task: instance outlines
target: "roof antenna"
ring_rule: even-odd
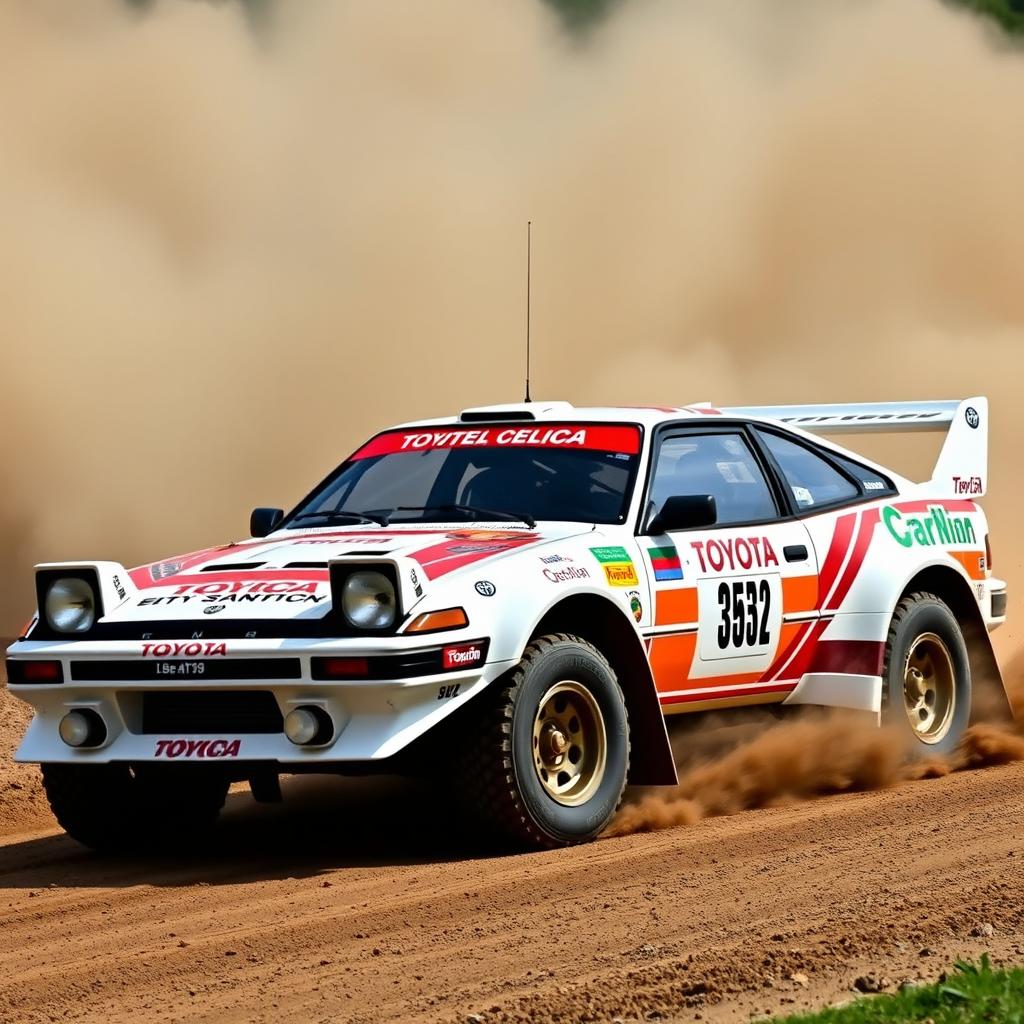
[[[527,229],[527,291],[526,314],[526,362],[525,403],[531,403],[530,388],[530,322],[531,278],[531,223],[528,219]]]

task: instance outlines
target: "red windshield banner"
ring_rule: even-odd
[[[470,429],[449,427],[389,432],[376,437],[356,452],[351,458],[357,460],[395,453],[458,448],[556,448],[598,451],[634,455],[640,451],[640,429],[632,425],[599,425],[550,424],[525,426],[498,426]]]

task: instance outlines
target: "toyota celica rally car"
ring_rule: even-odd
[[[63,829],[88,846],[107,849],[195,834],[216,818],[231,782],[248,780],[256,799],[278,799],[281,773],[446,773],[475,816],[516,845],[551,847],[591,839],[610,823],[627,783],[656,786],[677,781],[664,716],[761,704],[857,709],[896,725],[919,752],[951,751],[981,703],[1007,705],[988,634],[1005,618],[1006,584],[993,577],[986,516],[976,501],[986,489],[988,410],[986,398],[954,402],[758,408],[578,408],[555,401],[466,410],[459,416],[387,429],[361,446],[291,511],[259,507],[251,515],[251,538],[129,570],[107,560],[51,563],[36,566],[37,613],[8,652],[8,686],[35,711],[16,758],[40,764],[50,804]],[[945,430],[946,436],[931,480],[917,484],[819,437],[827,432]]]

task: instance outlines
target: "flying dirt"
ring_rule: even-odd
[[[1009,100],[1024,88],[1024,60],[984,21],[929,0],[786,6],[767,2],[626,2],[585,38],[567,37],[545,6],[472,0],[395,4],[279,3],[270,32],[256,36],[230,4],[157,4],[143,15],[108,0],[0,2],[0,289],[3,500],[0,504],[0,631],[12,635],[31,611],[33,563],[86,556],[136,564],[244,532],[244,514],[255,504],[287,504],[382,425],[521,396],[524,222],[533,219],[534,393],[582,403],[821,402],[990,395],[993,415],[989,512],[996,574],[1009,581],[1010,618],[995,640],[1005,665],[1019,645],[1016,610],[1021,571],[1018,395],[1024,337],[1024,112]],[[677,791],[632,794],[607,838],[590,847],[510,859],[479,850],[446,812],[443,795],[352,786],[294,787],[282,808],[254,808],[246,792],[233,793],[216,847],[192,863],[92,858],[55,831],[33,769],[9,762],[25,713],[3,693],[0,882],[5,909],[0,1020],[277,1019],[529,1020],[692,1015],[723,1021],[840,998],[858,973],[932,978],[955,957],[982,951],[1020,962],[1022,765],[1019,733],[979,727],[954,759],[907,770],[882,733],[829,720],[781,722],[704,755],[683,750]],[[915,477],[933,462],[927,446],[885,440],[862,450]]]

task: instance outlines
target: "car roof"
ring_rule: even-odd
[[[400,424],[396,429],[427,426],[456,425],[470,427],[477,424],[517,422],[559,422],[563,421],[582,422],[637,423],[647,426],[680,419],[719,416],[721,411],[707,403],[679,407],[661,406],[626,406],[578,407],[564,401],[534,401],[527,403],[514,403],[465,409],[452,416]]]
[[[813,407],[716,407],[706,402],[680,406],[622,406],[578,407],[564,401],[534,401],[468,408],[453,416],[410,422],[386,429],[396,430],[443,426],[471,429],[493,424],[521,423],[525,426],[533,422],[634,423],[645,427],[648,433],[660,424],[685,420],[713,424],[718,418],[770,424],[840,456],[851,458],[892,478],[900,489],[913,486],[912,482],[890,468],[821,436],[792,422],[782,422],[782,414],[790,412],[810,413],[816,409],[831,413],[847,413],[851,410],[870,409],[886,410],[886,406]],[[932,403],[945,406],[951,403]]]

